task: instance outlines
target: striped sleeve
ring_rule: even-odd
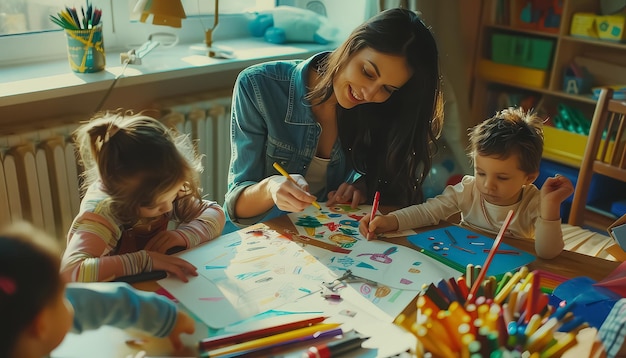
[[[192,248],[202,243],[216,238],[221,235],[223,229],[225,224],[225,216],[222,208],[215,202],[207,202],[209,207],[196,219],[190,222],[179,225],[177,229],[173,231],[181,235],[187,244],[187,248]]]

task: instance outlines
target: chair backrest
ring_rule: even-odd
[[[568,221],[570,225],[583,226],[585,219],[587,199],[593,173],[595,173],[626,182],[626,102],[613,99],[613,91],[606,87],[600,93],[593,116],[587,144],[581,164]]]

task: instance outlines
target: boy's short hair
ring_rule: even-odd
[[[489,118],[472,128],[469,133],[469,154],[471,161],[476,153],[483,156],[494,156],[505,160],[512,155],[517,155],[519,162],[519,169],[529,174],[539,172],[543,149],[543,120],[530,110],[525,112],[523,108],[510,107],[496,113],[493,117]]]

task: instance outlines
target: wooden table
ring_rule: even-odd
[[[538,258],[527,266],[530,270],[539,269],[558,274],[570,278],[582,276],[586,276],[596,280],[601,280],[614,270],[620,263],[577,253],[568,251],[563,251],[560,255],[552,259],[543,259]],[[534,245],[534,240],[516,239],[505,237],[503,242],[532,254],[536,256]],[[290,220],[287,216],[281,216],[265,223],[272,228],[280,232],[286,228],[295,230],[295,228]],[[409,243],[406,237],[389,238],[386,241],[412,248],[416,248]],[[425,227],[414,230],[418,233],[451,225],[449,222],[443,222],[438,225]],[[480,233],[490,237],[494,237],[492,234]]]
[[[81,356],[90,355],[95,352],[102,353],[101,357],[108,357],[115,356],[126,357],[142,349],[147,351],[150,355],[173,356],[171,345],[166,339],[151,339],[145,346],[136,348],[129,347],[124,343],[125,337],[131,337],[123,331],[112,327],[103,327],[102,329],[77,335],[73,335],[53,357]],[[571,278],[579,276],[586,276],[599,281],[614,270],[620,263],[571,252],[563,252],[556,258],[548,260],[538,258],[528,265],[529,269],[540,269],[556,273]],[[197,321],[195,336],[182,336],[186,347],[183,352],[178,352],[178,356],[194,356],[197,351],[195,347],[198,339],[205,337],[207,333],[207,326]],[[285,229],[296,230],[287,215],[265,222],[269,227],[279,232]],[[504,242],[530,253],[535,254],[533,241],[505,238]],[[160,287],[155,280],[132,284],[139,289],[149,291],[157,291]],[[387,239],[396,244],[414,248],[405,237]],[[447,222],[439,225],[422,228],[415,232],[421,232],[451,225]],[[405,308],[404,313],[409,314],[415,311],[415,300]],[[386,212],[382,207],[381,211]]]

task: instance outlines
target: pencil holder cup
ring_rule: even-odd
[[[71,69],[75,72],[80,73],[89,73],[98,72],[104,70],[106,62],[103,41],[102,26],[97,26],[90,29],[78,30],[72,30],[66,29],[65,31],[67,42],[68,57]]]

